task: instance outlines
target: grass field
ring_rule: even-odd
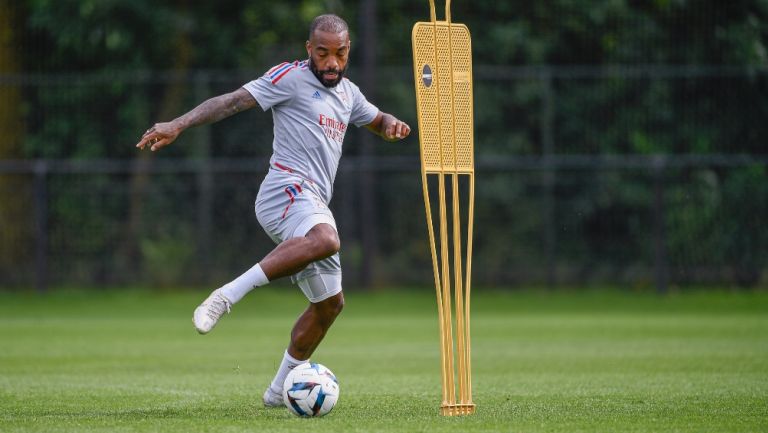
[[[253,292],[210,335],[198,336],[191,325],[191,312],[205,294],[188,292],[157,294],[139,291],[56,292],[46,296],[0,293],[0,432],[77,432],[237,432],[241,431],[384,432],[663,432],[768,432],[768,293],[712,292],[659,296],[611,291],[580,293],[505,293],[476,290],[472,302],[473,380],[477,414],[462,418],[443,418],[438,415],[440,389],[437,319],[432,290],[348,294],[346,309],[313,359],[329,366],[341,381],[341,399],[332,413],[323,419],[295,419],[286,409],[264,409],[259,400],[281,357],[291,325],[306,301],[292,289],[272,289]]]

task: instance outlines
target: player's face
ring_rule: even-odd
[[[346,70],[350,46],[349,36],[347,31],[335,33],[316,30],[306,44],[307,51],[309,55],[309,65],[311,70],[321,83],[326,87],[334,87],[341,81]]]

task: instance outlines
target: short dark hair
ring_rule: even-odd
[[[310,26],[309,33],[309,37],[311,40],[313,33],[317,30],[334,33],[340,33],[345,31],[349,31],[347,23],[340,17],[334,14],[324,14],[314,18]]]

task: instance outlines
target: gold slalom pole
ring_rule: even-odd
[[[440,271],[438,265],[434,231],[430,200],[428,186],[428,178],[426,172],[422,170],[422,178],[426,215],[428,230],[430,248],[432,259],[433,271],[437,298],[439,325],[439,329],[441,337],[441,371],[442,375],[441,380],[443,384],[442,395],[442,404],[447,404],[447,389],[445,385],[447,381],[446,375],[448,371],[447,364],[447,360],[443,346],[444,342],[442,337],[445,333],[443,316],[442,293],[440,278]]]
[[[447,401],[448,405],[455,405],[455,397],[454,366],[451,296],[450,269],[450,259],[448,251],[448,239],[447,216],[445,189],[445,175],[441,173],[439,177],[440,217],[441,252],[442,270],[442,302],[444,326],[443,345],[443,351],[447,360],[447,367],[445,387],[447,388]]]
[[[445,21],[437,21],[434,0],[429,0],[431,22],[419,22],[414,25],[412,37],[422,173],[423,189],[437,301],[440,337],[442,390],[441,415],[467,415],[475,412],[471,389],[471,366],[469,317],[470,307],[472,236],[474,215],[474,162],[472,104],[471,42],[468,30],[465,25],[451,23],[450,0],[446,0]],[[467,224],[467,266],[462,265],[462,230],[460,178],[469,175],[469,208]],[[435,232],[428,183],[430,175],[437,175],[438,193],[439,234]],[[453,192],[449,198],[446,191],[449,181]],[[449,211],[453,225],[448,225]],[[451,279],[455,289],[451,294]],[[439,235],[439,261],[437,241]],[[454,325],[456,336],[454,347]]]
[[[436,14],[434,0],[429,0],[430,8],[430,20],[433,24],[434,23],[437,21],[436,18]]]
[[[442,271],[437,271],[436,248],[433,229],[430,224],[430,229],[433,233],[431,239],[434,263],[439,324],[441,345],[442,391],[443,396],[441,406],[449,406],[455,403],[453,356],[452,319],[450,296],[449,264],[447,260],[447,239],[445,182],[443,170],[444,163],[442,154],[440,154],[439,162],[440,170],[437,174],[438,178],[439,203],[440,263]],[[436,45],[437,24],[434,0],[429,0],[430,6],[430,16],[433,27],[432,43]],[[439,142],[442,142],[442,133],[438,130]],[[438,124],[441,124],[441,117],[438,111]],[[434,75],[438,73],[436,61]],[[436,85],[438,96],[439,94],[439,85]],[[431,217],[431,203],[429,212]],[[423,174],[425,180],[427,175]],[[428,189],[426,195],[428,200]]]
[[[459,182],[459,174],[455,169],[452,174],[452,187],[453,229],[454,273],[455,279],[454,286],[456,317],[456,354],[458,389],[458,400],[459,406],[455,406],[456,400],[452,401],[454,412],[463,413],[463,405],[467,404],[466,391],[466,358],[464,308],[462,285],[462,267],[460,211]],[[449,103],[451,108],[451,140],[454,169],[457,165],[458,151],[456,137],[456,115],[454,81],[453,48],[450,7],[450,0],[446,0],[445,13],[448,30],[448,52],[452,55],[448,55],[450,77],[449,81],[450,95]]]
[[[452,50],[450,20],[450,0],[446,0],[446,7],[445,12],[448,37],[448,88],[450,97],[447,102],[450,106],[450,137],[441,137],[441,146],[447,146],[452,152],[449,159],[454,167],[450,167],[445,161],[446,151],[440,153],[443,157],[441,179],[449,174],[445,172],[451,170],[452,188],[453,250],[454,281],[456,334],[457,343],[454,352],[453,321],[450,316],[446,319],[450,333],[448,337],[449,347],[450,370],[449,393],[449,406],[448,411],[450,415],[456,414],[457,393],[455,380],[458,380],[459,387],[458,392],[460,398],[462,383],[462,345],[461,329],[462,320],[460,295],[462,283],[460,279],[461,248],[460,241],[457,245],[456,230],[460,228],[457,224],[458,211],[457,190],[458,183],[455,171],[456,162],[455,121]],[[446,225],[446,230],[444,254],[444,287],[448,286],[450,279],[450,257],[449,252],[447,208],[444,221]],[[453,310],[451,306],[451,293],[444,291],[445,305],[450,315]],[[438,92],[442,92],[442,82],[438,80]],[[445,193],[445,179],[441,191]],[[454,378],[454,371],[458,370],[458,374]],[[437,45],[437,27],[436,29],[436,47]],[[438,72],[442,72],[442,68],[438,68]],[[441,100],[441,108],[445,102]]]
[[[465,338],[466,346],[466,396],[467,404],[472,404],[471,367],[470,311],[471,277],[472,249],[473,226],[474,220],[474,194],[475,185],[474,172],[469,175],[469,193],[467,231],[467,247],[465,297],[465,317],[466,334]]]
[[[454,269],[455,281],[454,285],[455,295],[456,321],[456,343],[458,382],[458,403],[461,405],[466,404],[466,398],[465,393],[466,385],[465,376],[466,362],[465,353],[466,349],[464,336],[465,332],[464,307],[462,286],[461,241],[460,216],[458,183],[458,174],[453,174],[453,221],[454,253]]]

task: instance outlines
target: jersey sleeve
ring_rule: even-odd
[[[288,63],[286,62],[276,66],[267,71],[264,75],[243,85],[243,88],[249,92],[256,100],[262,109],[266,111],[277,105],[284,103],[292,99],[294,92],[295,83],[294,76],[291,72],[297,67],[295,63]]]
[[[353,96],[353,104],[349,122],[359,127],[369,124],[375,119],[379,112],[378,108],[367,100],[357,86],[353,84],[352,86]]]

